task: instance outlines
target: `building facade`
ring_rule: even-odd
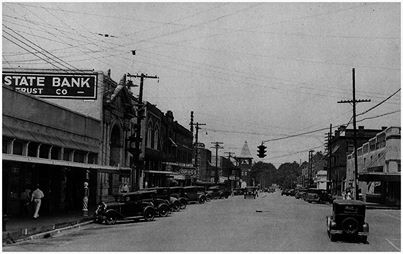
[[[346,129],[342,126],[337,130],[335,131],[335,135],[331,137],[330,141],[331,157],[331,161],[330,166],[328,170],[328,180],[331,186],[332,194],[335,195],[341,196],[342,192],[346,190],[346,177],[347,155],[354,151],[354,129]],[[357,145],[360,146],[376,135],[376,134],[382,130],[370,129],[365,129],[361,125],[357,130]]]
[[[400,205],[401,181],[401,157],[400,150],[401,144],[400,140],[401,136],[401,127],[388,127],[357,149],[357,158],[359,189],[365,201],[372,202],[377,202],[391,204]],[[347,156],[347,168],[346,183],[347,187],[351,189],[354,194],[355,190],[354,185],[355,163],[354,152]]]
[[[110,199],[117,193],[122,182],[130,183],[130,157],[126,148],[126,137],[132,132],[130,123],[135,111],[131,102],[129,91],[123,85],[119,85],[101,72],[87,71],[73,72],[64,70],[10,69],[3,69],[3,170],[3,212],[16,216],[21,210],[21,194],[25,189],[32,190],[37,183],[45,193],[42,210],[44,214],[56,211],[82,210],[83,187],[84,182],[89,182],[89,204],[93,205],[102,200]]]

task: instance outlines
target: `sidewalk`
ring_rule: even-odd
[[[65,229],[74,227],[79,226],[84,223],[91,223],[93,219],[94,209],[89,209],[89,217],[84,217],[81,211],[68,212],[63,214],[57,214],[41,216],[36,220],[32,218],[26,217],[14,217],[8,218],[4,226],[4,220],[3,223],[3,245],[16,242],[28,238],[32,238],[32,236],[44,233],[43,237],[46,237],[45,233],[55,231],[61,231]]]
[[[394,205],[388,205],[379,203],[365,202],[367,210],[368,209],[383,209],[396,210],[400,210],[401,208],[400,206]],[[332,196],[336,199],[342,199],[342,196]]]

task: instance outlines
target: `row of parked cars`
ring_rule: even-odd
[[[332,203],[334,199],[330,193],[325,190],[312,188],[299,188],[297,189],[283,189],[281,193],[281,195],[291,196],[295,196],[296,199],[302,199],[310,203],[314,202],[317,203],[324,203],[329,202],[327,203]]]
[[[212,199],[223,198],[227,198],[230,196],[230,192],[218,186],[213,186],[207,189],[202,186],[191,186],[181,187],[157,187],[133,192],[121,193],[114,196],[115,200],[111,202],[101,202],[98,206],[95,212],[95,221],[99,223],[105,223],[109,225],[114,224],[119,220],[134,219],[141,219],[148,221],[154,220],[155,216],[164,217],[168,216],[170,213],[179,211],[186,208],[187,205],[193,202],[202,204]]]

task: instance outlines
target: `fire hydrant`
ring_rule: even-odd
[[[88,216],[88,201],[89,193],[88,182],[84,182],[84,189],[83,206],[83,215],[84,217]]]

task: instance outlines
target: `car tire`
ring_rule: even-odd
[[[180,199],[180,205],[181,203],[180,208],[181,210],[182,208],[182,210],[186,208],[187,204],[186,200],[182,199],[181,201]]]
[[[200,197],[199,200],[200,205],[201,204],[205,203],[205,198],[204,197]]]
[[[367,242],[367,236],[362,236],[362,241],[365,245]]]
[[[150,208],[149,208],[145,210],[144,213],[144,217],[145,221],[150,221],[154,220],[155,214],[154,210],[153,210]]]
[[[167,217],[169,213],[169,209],[168,206],[164,205],[162,206],[160,206],[158,210],[159,216],[162,217]]]
[[[176,202],[172,204],[172,211],[177,212],[180,210],[180,206],[181,206],[180,202],[178,202],[180,203]]]
[[[344,232],[350,235],[351,235],[355,234],[358,230],[359,226],[359,224],[358,220],[352,217],[347,217],[342,221],[341,226]]]
[[[110,215],[106,217],[105,222],[107,225],[114,225],[116,223],[117,219],[115,216]]]
[[[336,235],[334,234],[329,233],[329,235],[330,241],[335,242],[336,240]]]

